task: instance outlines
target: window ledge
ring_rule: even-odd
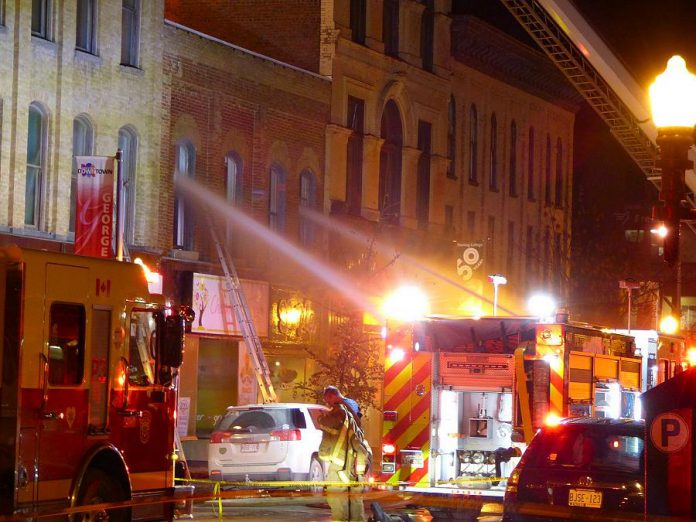
[[[489,192],[493,192],[497,193],[501,191],[500,190],[498,187],[490,187],[489,185]]]
[[[134,65],[125,64],[121,63],[120,65],[120,69],[122,73],[127,74],[138,77],[144,77],[144,70]]]
[[[474,186],[479,186],[479,184],[478,180],[473,180],[469,179],[468,181],[469,185]]]
[[[81,61],[98,65],[102,65],[102,60],[100,56],[81,49],[75,48],[74,57],[77,61]]]
[[[32,34],[31,38],[32,44],[44,50],[50,51],[55,54],[57,46],[55,42],[49,39],[39,36]]]

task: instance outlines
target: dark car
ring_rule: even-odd
[[[579,418],[565,420],[554,426],[545,427],[537,433],[508,480],[505,496],[505,512],[503,520],[545,520],[570,516],[577,517],[605,514],[614,511],[642,513],[644,508],[644,422],[639,420],[592,418]]]

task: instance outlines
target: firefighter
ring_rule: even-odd
[[[327,386],[324,391],[325,395],[328,392],[332,394],[337,394],[339,401],[349,409],[358,425],[361,426],[362,413],[361,409],[359,405],[355,400],[342,395],[340,391],[337,387],[333,386]]]
[[[355,486],[355,482],[363,482],[372,456],[351,408],[347,407],[337,387],[330,386],[325,389],[324,399],[331,409],[317,419],[323,434],[319,455],[320,459],[328,463],[327,481],[347,485],[345,486],[335,484],[327,487],[327,500],[331,508],[333,521],[365,521],[364,507],[361,496],[362,486]]]

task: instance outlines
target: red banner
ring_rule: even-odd
[[[112,235],[114,215],[114,165],[115,161],[114,157],[91,156],[76,156],[77,174],[77,188],[74,254],[105,258],[110,258],[114,256],[112,245]]]

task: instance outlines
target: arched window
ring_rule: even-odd
[[[85,115],[79,115],[73,121],[73,156],[70,195],[69,224],[68,232],[75,232],[77,188],[77,162],[73,159],[78,156],[88,156],[94,154],[94,133],[92,124],[89,118]]]
[[[534,128],[530,126],[528,141],[528,152],[527,187],[527,196],[529,200],[535,200],[535,195],[534,185],[535,183],[535,135]]]
[[[473,103],[470,108],[469,123],[469,183],[474,184],[478,183],[477,163],[478,137],[477,133],[478,129],[477,112],[476,106]]]
[[[510,133],[510,146],[509,169],[509,195],[513,197],[517,197],[517,126],[514,120],[511,122]]]
[[[39,228],[41,220],[41,211],[46,173],[47,145],[47,135],[48,119],[46,111],[38,103],[34,102],[29,105],[28,122],[27,153],[25,196],[25,225]]]
[[[123,194],[124,240],[127,244],[133,244],[135,240],[135,215],[136,193],[136,177],[138,142],[138,136],[135,130],[129,126],[125,126],[119,129],[118,138],[118,146],[122,153],[121,175],[123,186]]]
[[[447,171],[447,177],[454,179],[456,179],[455,159],[456,149],[456,107],[454,98],[452,95],[450,98],[448,110],[448,135],[447,139],[448,153],[448,157],[449,161]]]
[[[173,239],[174,246],[186,250],[193,250],[193,217],[191,214],[191,210],[184,200],[179,195],[175,195]],[[196,160],[196,151],[192,142],[186,139],[178,142],[176,146],[175,171],[176,175],[183,175],[191,178],[195,178]]]
[[[423,2],[425,6],[421,18],[421,49],[422,66],[425,71],[433,71],[434,51],[434,23],[435,19],[434,14],[434,0],[426,0]]]
[[[242,162],[240,156],[235,152],[231,151],[226,154],[225,159],[225,198],[229,205],[236,207],[241,207],[243,200],[243,179]],[[234,248],[239,245],[233,241],[235,233],[234,228],[228,220],[226,223],[226,241],[229,248]]]
[[[304,170],[300,175],[300,207],[307,209],[316,209],[316,176],[309,170]],[[312,221],[304,216],[300,215],[299,226],[299,236],[300,242],[303,246],[310,247],[314,244],[314,239],[315,233]]]
[[[497,119],[494,112],[491,117],[490,140],[490,151],[489,166],[490,170],[489,175],[489,189],[493,191],[498,191],[498,171],[497,167],[498,151],[497,128]]]
[[[545,179],[544,196],[544,200],[546,205],[551,205],[551,144],[550,135],[547,134],[546,147]]]
[[[559,208],[563,206],[563,160],[562,141],[560,137],[557,139],[556,152],[556,168],[555,191],[555,205]]]
[[[269,217],[269,227],[276,232],[283,232],[285,228],[286,202],[286,192],[287,176],[285,171],[279,164],[275,164],[271,167],[270,174],[270,178]]]
[[[385,106],[381,121],[381,136],[384,140],[380,154],[379,208],[381,219],[390,222],[398,223],[400,211],[402,164],[402,147],[403,139],[401,118],[399,110],[394,100],[389,100]]]

